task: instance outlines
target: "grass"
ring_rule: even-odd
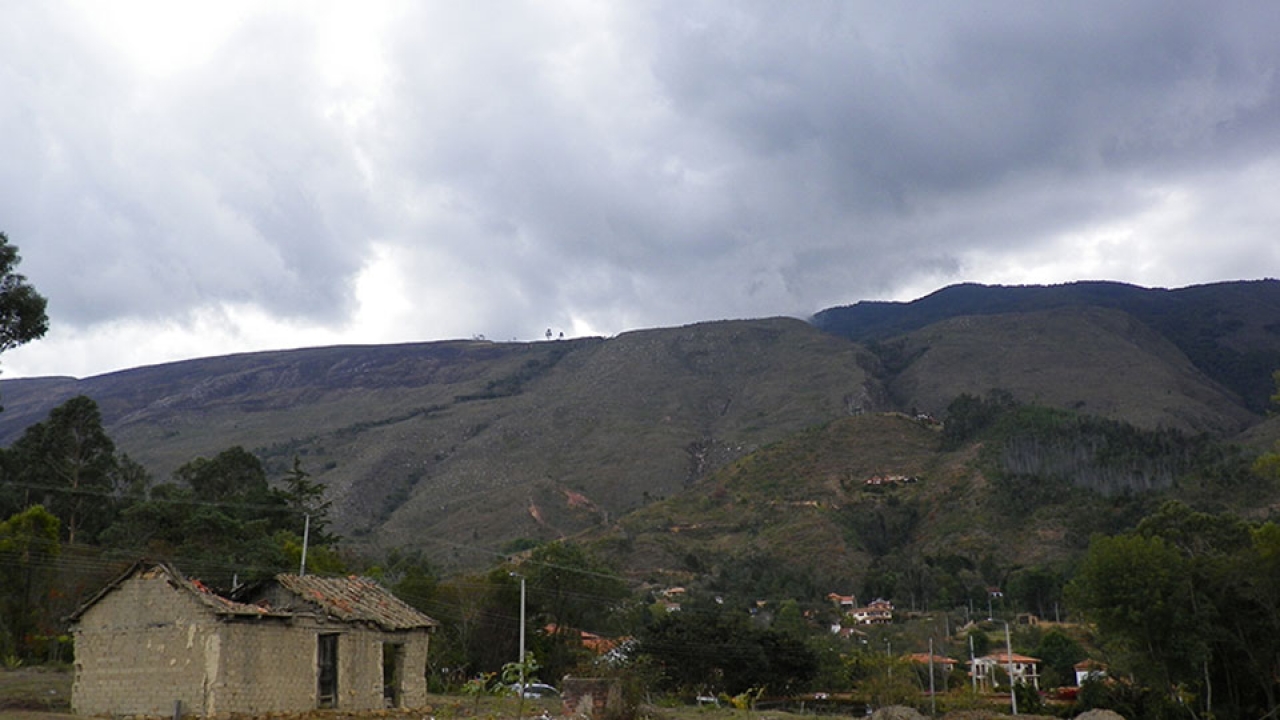
[[[9,669],[0,669],[0,718],[18,717],[17,712],[69,713],[72,678],[71,672],[65,669],[54,669],[38,666]]]
[[[289,716],[295,720],[371,720],[375,718],[422,718],[424,712],[436,720],[512,720],[516,718],[563,717],[564,711],[560,699],[527,698],[523,701],[522,712],[519,698],[483,696],[478,699],[466,696],[433,694],[428,696],[426,707],[403,711],[386,711],[351,713],[338,710],[326,710]],[[66,720],[77,717],[70,713],[71,671],[64,668],[24,667],[0,670],[0,720]],[[793,720],[814,716],[813,712],[802,713],[769,709],[747,710],[723,706],[717,707],[662,703],[642,705],[636,716],[642,720]],[[985,720],[1007,717],[1001,713],[990,711],[965,711],[941,716],[955,720]]]

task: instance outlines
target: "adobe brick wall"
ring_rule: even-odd
[[[204,714],[212,716],[224,713],[251,713],[271,710],[315,708],[317,703],[316,639],[314,634],[301,632],[285,623],[267,620],[262,622],[246,621],[222,623],[222,639],[217,658],[210,658],[213,674],[207,679],[210,687],[209,701],[203,709]]]
[[[563,704],[563,714],[568,717],[588,718],[590,720],[602,720],[610,718],[620,718],[625,716],[625,704],[623,700],[620,683],[613,679],[565,677],[562,683],[561,693]]]
[[[358,711],[384,708],[383,691],[383,643],[398,643],[404,645],[404,664],[402,670],[402,707],[420,707],[426,703],[426,683],[425,672],[427,652],[427,636],[425,632],[388,633],[373,629],[354,629],[344,626],[330,629],[341,631],[338,654],[339,662],[338,679],[339,691],[338,709]]]
[[[82,616],[75,633],[76,675],[72,692],[72,708],[79,715],[111,714],[172,715],[175,701],[181,701],[185,707],[198,708],[204,705],[205,648],[218,645],[216,626],[207,610],[192,599],[173,592],[163,576],[139,577],[103,598]]]
[[[389,633],[315,619],[246,618],[227,621],[186,593],[176,591],[162,574],[143,574],[127,580],[83,613],[75,629],[76,673],[72,694],[72,711],[81,715],[172,718],[176,701],[182,703],[183,715],[211,717],[272,712],[303,712],[317,708],[317,636],[323,632],[339,632],[338,709],[355,711],[383,709],[382,649],[384,641],[404,644],[402,706],[419,707],[426,704],[425,670],[429,636],[424,632]]]

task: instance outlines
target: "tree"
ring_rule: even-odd
[[[229,502],[238,501],[249,502],[266,499],[269,487],[265,471],[260,460],[239,445],[220,452],[212,459],[198,457],[178,468],[174,473],[175,479],[189,486],[197,499],[203,501]]]
[[[16,246],[10,244],[6,235],[0,231],[0,353],[42,337],[49,327],[46,312],[47,301],[27,281],[25,277],[15,271],[21,259]]]
[[[211,458],[198,457],[174,471],[175,482],[156,485],[145,499],[128,507],[103,535],[104,544],[163,557],[175,557],[187,573],[213,584],[229,585],[233,579],[247,580],[297,568],[289,553],[294,537],[290,528],[300,529],[301,516],[289,507],[284,493],[270,489],[260,460],[241,447],[232,447]]]
[[[1086,653],[1078,642],[1060,630],[1054,629],[1046,633],[1041,639],[1034,653],[1043,662],[1042,685],[1069,685],[1073,681],[1074,665],[1086,658]],[[1020,701],[1019,708],[1024,708]]]
[[[1096,538],[1068,590],[1068,598],[1096,622],[1117,670],[1131,672],[1147,692],[1134,692],[1130,698],[1112,697],[1112,709],[1121,710],[1123,705],[1146,708],[1125,717],[1181,717],[1190,707],[1218,717],[1270,717],[1280,709],[1280,527],[1270,522],[1252,527],[1229,515],[1209,515],[1171,502],[1141,523],[1133,534],[1110,538]]]
[[[307,531],[309,544],[325,546],[337,544],[339,537],[326,531],[330,523],[329,514],[333,501],[325,499],[325,486],[310,479],[311,475],[302,468],[300,458],[295,455],[292,467],[283,480],[283,496],[288,506],[302,519],[309,518],[309,530],[304,523],[298,525],[298,532]]]
[[[1012,571],[1008,578],[1006,591],[1018,607],[1035,613],[1042,618],[1049,617],[1061,595],[1063,580],[1060,574],[1047,567],[1036,566]]]
[[[55,575],[53,560],[60,553],[58,519],[37,504],[0,523],[0,657],[20,655],[26,639],[36,633],[46,619],[41,616],[42,600]]]
[[[1193,613],[1192,597],[1193,585],[1188,564],[1175,548],[1161,538],[1127,535],[1095,538],[1067,590],[1068,600],[1098,626],[1101,636],[1112,639],[1113,649],[1133,673],[1153,687],[1170,688],[1180,681],[1198,676],[1205,649],[1201,641],[1202,623]]]
[[[103,429],[100,411],[95,401],[83,394],[72,398],[51,411],[47,420],[29,427],[14,445],[14,462],[18,476],[34,496],[43,498],[44,503],[61,521],[66,530],[66,541],[73,544],[80,540],[89,540],[110,523],[113,515],[115,481],[119,467],[113,442]]]
[[[796,691],[809,682],[818,672],[818,657],[803,641],[773,630],[760,628],[751,622],[748,614],[705,599],[696,599],[677,612],[664,614],[646,625],[638,635],[637,655],[648,658],[662,673],[660,684],[671,690],[688,690],[702,692],[723,692],[734,696],[754,689],[767,688],[770,693],[784,694]]]
[[[521,564],[520,571],[527,578],[529,611],[559,626],[578,630],[605,631],[614,605],[629,595],[624,580],[601,562],[581,545],[567,542],[554,542],[543,545],[532,551],[527,561]]]
[[[558,676],[572,670],[585,656],[578,631],[608,632],[615,608],[629,593],[624,581],[579,544],[554,541],[536,548],[518,570],[526,577],[530,616],[539,620],[535,627],[554,626],[543,657],[544,665],[550,676]]]

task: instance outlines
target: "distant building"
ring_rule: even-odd
[[[856,597],[852,595],[842,595],[832,592],[827,597],[843,615],[851,619],[857,624],[887,624],[892,622],[894,606],[889,601],[878,598],[870,603],[865,607],[858,607]]]
[[[1028,656],[999,652],[974,659],[971,668],[971,673],[980,688],[987,691],[995,690],[996,684],[996,668],[998,667],[1010,676],[1014,684],[1021,683],[1030,685],[1038,690],[1038,665],[1042,660]]]
[[[846,612],[851,612],[857,605],[856,597],[852,595],[841,595],[833,592],[828,594],[827,598],[840,610]]]
[[[1083,685],[1088,680],[1106,677],[1106,666],[1101,662],[1091,659],[1087,659],[1074,665],[1073,668],[1075,672],[1076,682],[1077,686]]]
[[[907,656],[908,661],[918,664],[928,666],[932,657],[932,663],[934,667],[940,669],[945,674],[950,673],[958,663],[958,661],[948,657],[936,655],[931,656],[927,653],[914,653]]]
[[[860,624],[888,624],[892,622],[894,608],[891,602],[879,598],[870,602],[866,607],[856,608],[851,613],[854,620]]]

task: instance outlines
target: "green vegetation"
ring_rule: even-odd
[[[0,354],[41,337],[47,332],[48,322],[46,312],[47,302],[16,269],[21,260],[17,246],[10,244],[8,237],[0,231]]]
[[[141,556],[174,559],[183,571],[216,587],[231,588],[234,579],[245,581],[298,567],[303,532],[309,536],[309,565],[316,570],[341,571],[345,565],[333,549],[340,538],[329,531],[331,503],[299,463],[273,487],[257,457],[237,446],[209,458],[197,457],[176,470],[172,481],[153,485],[145,470],[117,451],[103,429],[97,403],[85,396],[75,396],[51,411],[49,418],[32,426],[11,448],[0,450],[0,506],[6,513],[0,531],[0,656],[39,661],[60,654],[49,639],[62,634],[59,618],[125,564]]]
[[[1166,717],[1182,711],[1182,706],[1219,717],[1260,717],[1276,712],[1280,651],[1280,527],[1273,523],[1249,524],[1231,516],[1199,513],[1173,502],[1146,519],[1132,533],[1095,539],[1068,589],[1068,597],[1096,626],[1115,669],[1131,676],[1144,691],[1143,717]]]
[[[656,689],[689,695],[726,694],[732,696],[759,689],[778,695],[787,695],[808,687],[818,670],[818,657],[805,643],[804,635],[756,625],[744,609],[726,607],[712,600],[689,603],[678,612],[660,614],[643,625],[639,630],[635,652],[649,661],[656,670]]]
[[[1088,404],[1030,405],[1009,389],[956,395],[938,421],[924,413],[868,412],[877,396],[914,397],[913,374],[955,336],[942,331],[881,343],[871,355],[790,320],[631,333],[618,339],[501,347],[491,343],[438,344],[413,351],[372,349],[369,362],[353,363],[333,349],[254,359],[258,366],[214,373],[194,391],[180,378],[148,374],[166,393],[124,423],[106,427],[95,399],[67,393],[0,452],[0,658],[10,667],[69,660],[62,619],[121,566],[143,555],[166,559],[215,588],[298,567],[306,534],[309,571],[370,574],[443,624],[432,643],[432,688],[473,693],[474,708],[520,668],[554,683],[563,676],[617,676],[673,699],[708,695],[741,710],[780,696],[926,707],[930,685],[941,709],[979,709],[992,703],[961,675],[914,662],[909,654],[929,652],[957,660],[1005,648],[1042,658],[1042,685],[1069,684],[1075,663],[1087,657],[1107,664],[1110,679],[1048,703],[1025,684],[1012,688],[1023,712],[1113,707],[1133,718],[1265,716],[1276,713],[1280,654],[1280,531],[1273,513],[1280,495],[1280,451],[1259,454],[1208,434],[1087,414]],[[892,624],[860,626],[827,598],[831,593],[893,602]],[[159,482],[120,449],[111,427],[168,458]],[[1079,327],[1129,331],[1148,350],[1160,344],[1111,311],[1068,319]],[[321,375],[341,379],[335,392],[294,380]],[[1205,406],[1195,418],[1236,418],[1240,410]],[[206,434],[231,441],[210,450]],[[196,424],[184,403],[207,415]],[[137,420],[161,411],[163,423]],[[112,408],[132,407],[115,393]]]
[[[1275,332],[1275,319],[1280,308],[1280,283],[1272,280],[1196,286],[1170,291],[1106,282],[1080,282],[1063,285],[1002,287],[968,284],[952,286],[910,303],[863,302],[852,306],[828,309],[816,314],[814,321],[820,328],[860,342],[873,342],[886,366],[896,375],[914,360],[908,347],[891,339],[958,317],[977,317],[1088,308],[1105,308],[1122,311],[1156,331],[1183,352],[1206,375],[1236,393],[1253,412],[1265,412],[1280,335]]]

